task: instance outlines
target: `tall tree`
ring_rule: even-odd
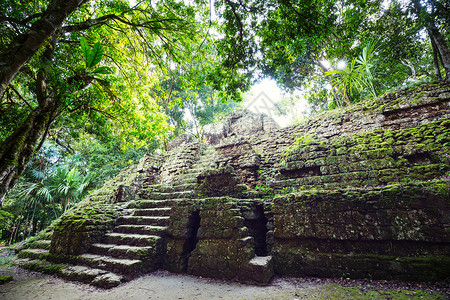
[[[10,83],[19,71],[57,30],[71,13],[72,13],[88,0],[51,0],[45,11],[35,13],[19,18],[12,17],[5,14],[18,13],[15,10],[19,4],[15,1],[5,0],[2,4],[0,19],[3,22],[8,23],[13,28],[20,29],[5,49],[1,49],[0,58],[0,96],[2,96]]]
[[[439,61],[442,63],[445,74],[445,81],[450,81],[450,49],[440,31],[436,25],[437,22],[449,25],[450,5],[449,1],[439,1],[431,0],[427,1],[423,4],[418,0],[412,0],[410,6],[410,11],[414,13],[421,24],[427,31],[432,47],[434,53],[433,58],[437,77],[440,77]]]
[[[142,131],[143,126],[156,128],[154,123],[165,123],[157,109],[135,101],[152,101],[140,91],[129,91],[133,88],[148,86],[151,79],[151,65],[165,68],[162,61],[164,56],[177,56],[176,41],[190,38],[196,32],[195,19],[198,12],[195,7],[171,0],[157,2],[141,1],[132,8],[127,1],[118,0],[92,1],[77,10],[84,1],[65,1],[64,3],[77,3],[69,17],[66,9],[64,24],[55,32],[50,32],[41,47],[35,45],[34,56],[28,49],[29,56],[22,64],[21,72],[16,73],[15,80],[8,79],[10,83],[3,95],[1,104],[21,113],[24,119],[7,122],[17,125],[11,129],[1,126],[0,131],[7,136],[0,141],[0,205],[10,189],[15,184],[33,155],[39,150],[47,136],[53,123],[64,118],[87,119],[95,118],[104,123],[104,115],[112,116],[112,110],[123,122],[134,108],[140,111],[133,120],[134,125],[132,129]],[[4,40],[10,39],[12,44],[30,28],[39,22],[31,15],[25,15],[30,12],[24,8],[20,22],[25,23],[22,27],[5,17],[13,25],[0,28],[0,37]],[[52,0],[47,8],[54,12],[67,7],[59,1]],[[14,10],[16,2],[8,1],[1,11],[6,12]],[[11,60],[20,52],[5,51]],[[48,23],[47,14],[42,14],[39,18],[44,24]],[[79,41],[85,35],[87,42],[81,45]],[[107,68],[106,64],[117,67],[115,71]],[[93,46],[92,50],[88,56],[85,50]],[[124,84],[127,81],[131,81],[128,89]],[[99,64],[103,52],[104,62]],[[135,99],[136,93],[142,96]],[[53,19],[51,13],[48,18]],[[136,77],[134,81],[129,77]]]
[[[359,26],[379,10],[381,1],[337,0],[330,1],[314,0],[303,1],[277,0],[264,1],[260,0],[234,1],[230,0],[215,1],[218,11],[225,21],[222,30],[224,36],[218,43],[219,53],[225,57],[222,67],[230,69],[241,69],[247,76],[262,75],[272,77],[285,87],[290,88],[298,88],[306,78],[318,68],[324,73],[328,69],[320,62],[329,57],[345,55],[350,58],[354,53],[350,49],[355,41],[355,33],[359,31]]]
[[[297,1],[285,0],[244,0],[240,1],[228,0],[218,0],[215,4],[219,14],[224,21],[221,29],[223,36],[217,44],[219,52],[224,58],[221,68],[215,75],[217,84],[227,89],[227,74],[234,72],[244,75],[242,82],[249,78],[254,80],[264,76],[272,77],[283,87],[290,89],[299,89],[310,84],[313,79],[323,77],[325,72],[338,69],[337,62],[343,60],[350,64],[353,57],[357,57],[367,42],[376,41],[378,46],[375,52],[381,76],[373,73],[373,86],[368,90],[355,95],[354,101],[371,94],[375,90],[382,91],[403,83],[412,72],[417,77],[416,71],[425,74],[430,74],[425,63],[432,57],[422,38],[421,28],[428,28],[436,50],[436,57],[440,57],[445,69],[447,53],[444,33],[448,32],[449,2],[432,0],[425,1],[337,0],[330,1],[316,0]],[[238,88],[246,88],[244,84]],[[231,72],[225,73],[226,68]]]

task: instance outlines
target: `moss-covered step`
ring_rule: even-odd
[[[66,264],[57,264],[47,261],[43,259],[39,259],[25,258],[27,259],[22,259],[18,260],[18,265],[22,268],[51,275],[62,276],[62,271],[69,266]]]
[[[11,275],[3,275],[1,276],[0,277],[0,285],[4,284],[13,280],[13,276]]]
[[[36,240],[30,243],[28,248],[37,249],[50,249],[51,241],[51,239],[47,239],[49,240]]]
[[[193,192],[188,190],[189,191],[168,192],[164,193],[160,192],[156,192],[147,190],[148,191],[142,191],[140,194],[141,198],[148,199],[156,200],[175,199],[179,199],[190,198],[193,194]]]
[[[21,259],[19,262],[20,267],[30,270],[40,272],[51,275],[55,275],[68,280],[81,282],[104,288],[112,288],[127,280],[122,276],[105,270],[84,266],[80,266],[65,264],[56,264],[45,260],[33,259]]]
[[[193,190],[195,186],[195,183],[188,183],[184,184],[166,185],[153,185],[143,186],[142,190],[140,191],[159,192],[163,193],[174,192],[178,192],[182,191]]]
[[[18,257],[20,258],[39,259],[44,259],[48,256],[50,255],[49,250],[45,249],[36,249],[31,248],[27,249],[24,249],[18,253]]]
[[[79,256],[79,263],[88,266],[92,268],[99,268],[113,272],[125,275],[127,278],[131,278],[137,275],[141,272],[143,267],[143,263],[141,260],[133,259],[122,259],[114,258],[109,256],[105,256],[93,254],[87,253],[89,254],[83,254]]]
[[[111,272],[106,273],[98,276],[91,281],[90,284],[96,286],[101,287],[107,289],[117,286],[122,282],[127,281],[125,280],[127,279],[122,276]]]
[[[114,273],[99,269],[87,267],[88,266],[68,266],[62,270],[62,275],[60,276],[65,279],[73,281],[77,281],[86,283],[103,288],[108,289],[116,286],[127,280],[122,276]]]
[[[146,247],[138,246],[121,245],[113,244],[107,244],[97,243],[92,245],[90,249],[89,253],[94,254],[106,256],[110,256],[114,258],[126,259],[137,260],[141,260],[146,259],[153,256],[156,251],[155,247],[151,246],[144,246]]]
[[[121,233],[107,233],[104,238],[104,243],[109,244],[125,245],[136,246],[154,246],[161,242],[162,238],[160,236],[152,235],[131,234]]]
[[[171,211],[171,208],[169,207],[164,207],[162,208],[154,208],[140,209],[136,209],[133,211],[133,215],[136,216],[169,216]]]
[[[149,208],[156,208],[171,207],[175,205],[176,205],[179,200],[172,200],[174,199],[168,200],[150,200],[140,199],[128,203],[125,208],[140,208],[144,209]]]
[[[169,216],[123,216],[118,219],[117,224],[120,225],[128,224],[143,225],[167,226],[169,222]]]
[[[116,233],[122,233],[137,234],[144,235],[163,236],[166,234],[168,227],[166,226],[141,225],[119,225],[114,228],[113,232]]]

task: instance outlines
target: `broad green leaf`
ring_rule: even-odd
[[[113,72],[111,68],[104,66],[100,66],[102,67],[99,67],[93,70],[93,73],[100,74],[112,74]]]
[[[93,67],[101,61],[103,53],[102,47],[100,43],[98,42],[94,44],[93,49],[89,52],[88,59],[88,63],[86,66],[87,68],[91,68]]]
[[[83,37],[80,38],[80,43],[83,54],[86,67],[88,67],[88,59],[90,51],[90,48],[85,38]]]

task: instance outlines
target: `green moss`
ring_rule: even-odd
[[[292,145],[290,153],[283,160],[280,165],[286,170],[300,170],[305,167],[319,167],[322,176],[315,178],[306,177],[298,179],[298,184],[309,185],[321,185],[327,188],[335,188],[337,182],[337,187],[348,186],[366,186],[372,184],[400,182],[408,182],[416,180],[429,180],[449,173],[450,165],[448,143],[450,132],[445,126],[446,120],[396,131],[378,129],[371,132],[362,133],[351,136],[341,136],[321,142],[315,151],[309,148]],[[378,170],[382,172],[387,171],[379,177],[360,177],[354,178],[355,174],[347,174],[351,172],[373,172]]]
[[[34,260],[32,261],[26,262],[21,265],[21,267],[34,271],[40,272],[51,275],[56,275],[60,276],[62,275],[62,271],[68,266],[64,264],[55,264],[42,260]]]
[[[445,295],[440,293],[420,290],[389,289],[383,289],[371,286],[345,286],[334,284],[320,287],[310,293],[311,298],[318,299],[337,299],[335,300],[344,299],[394,299],[398,300],[417,299],[444,299]],[[342,273],[343,277],[345,278],[346,273]]]
[[[11,275],[2,275],[4,276],[0,276],[0,285],[4,284],[5,283],[9,282],[13,280],[13,276]]]

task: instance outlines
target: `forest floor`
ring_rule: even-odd
[[[109,290],[100,289],[84,284],[66,281],[59,278],[25,270],[15,266],[15,255],[0,258],[0,277],[4,275],[12,275],[14,280],[0,285],[0,300],[26,300],[30,299],[39,300],[73,300],[77,299],[100,300],[107,300],[160,299],[164,300],[181,299],[196,299],[200,300],[225,299],[234,300],[247,299],[342,299],[450,299],[450,286],[444,283],[438,284],[410,283],[401,282],[339,279],[299,278],[287,278],[275,277],[269,286],[262,287],[210,279],[181,274],[175,274],[164,271],[159,271],[148,274]]]

